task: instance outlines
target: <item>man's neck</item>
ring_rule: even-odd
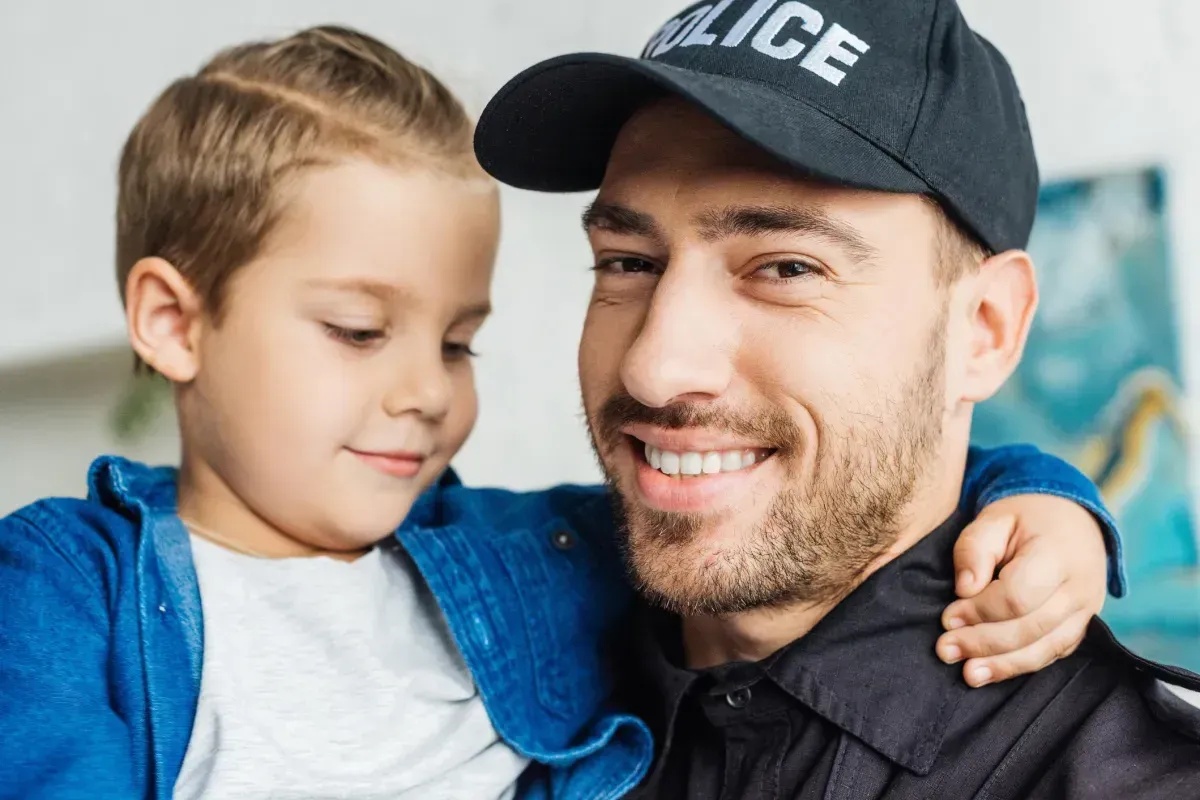
[[[683,646],[686,664],[690,669],[705,669],[727,663],[760,661],[807,634],[838,604],[872,574],[901,555],[931,532],[953,513],[958,504],[961,480],[950,486],[924,492],[911,504],[896,541],[888,550],[872,562],[839,597],[821,602],[799,603],[781,607],[762,608],[727,616],[693,616],[682,619]]]
[[[755,662],[763,659],[806,634],[835,606],[837,602],[829,602],[752,610],[738,614],[724,617],[705,616],[687,617],[682,620],[683,647],[687,667],[691,669],[705,669],[732,662]]]

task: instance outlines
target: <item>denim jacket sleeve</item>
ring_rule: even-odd
[[[46,531],[18,515],[0,519],[0,728],[0,798],[29,798],[142,797],[145,791],[136,785],[130,735],[123,720],[111,707],[108,680],[108,614],[102,577],[84,570]]]
[[[977,515],[986,505],[1017,494],[1049,494],[1075,502],[1092,513],[1102,528],[1109,557],[1108,590],[1113,597],[1123,597],[1127,591],[1121,540],[1115,520],[1104,504],[1094,483],[1070,464],[1031,445],[1021,444],[988,449],[970,447],[962,495],[963,503]]]

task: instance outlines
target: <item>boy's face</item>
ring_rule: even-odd
[[[232,277],[218,322],[205,317],[196,332],[197,376],[179,393],[184,442],[183,485],[211,525],[266,524],[290,538],[323,550],[352,551],[386,537],[402,522],[417,496],[437,478],[467,438],[478,413],[469,345],[487,315],[499,223],[496,190],[487,183],[355,161],[306,174],[295,184],[286,214],[260,256]]]

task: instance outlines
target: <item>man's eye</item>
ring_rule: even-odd
[[[324,323],[327,332],[333,339],[355,347],[365,347],[384,337],[384,331],[377,329],[367,329],[349,328],[328,323]]]
[[[660,269],[652,262],[641,258],[626,256],[602,259],[594,268],[598,272],[617,274],[657,273]]]
[[[801,261],[782,261],[766,264],[758,268],[757,273],[773,280],[785,281],[808,277],[819,274],[819,270],[814,266]]]

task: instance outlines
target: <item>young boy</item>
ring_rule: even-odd
[[[605,645],[628,599],[612,518],[601,487],[564,487],[528,494],[463,488],[448,467],[476,419],[470,343],[486,316],[498,231],[497,192],[472,159],[470,119],[439,81],[382,44],[354,31],[328,27],[228,50],[163,92],[133,130],[121,158],[117,260],[132,345],[142,363],[174,383],[182,443],[179,469],[156,469],[105,456],[92,465],[87,500],[44,499],[0,521],[0,797],[318,797],[379,798],[619,797],[642,777],[653,751],[646,725],[606,706]],[[1095,611],[1103,597],[1101,519],[1116,553],[1115,531],[1092,485],[1066,465],[1027,447],[973,453],[963,501],[976,511],[995,500],[990,524],[963,535],[1041,561],[1069,578],[1040,588],[996,580],[978,596],[1035,608],[1057,593],[1056,608]],[[1038,636],[1017,620],[960,640],[966,657],[1020,647],[1012,670],[1038,669]],[[1064,611],[1047,612],[1061,651],[1079,640]],[[996,564],[966,546],[959,565],[990,573]],[[1075,501],[1013,496],[1047,487]],[[965,593],[979,593],[991,574],[983,574]]]

